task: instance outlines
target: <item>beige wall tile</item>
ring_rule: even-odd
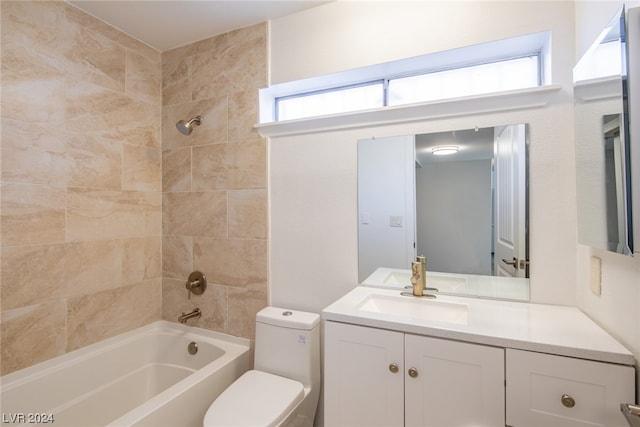
[[[164,235],[162,243],[162,276],[166,278],[178,279],[186,282],[189,275],[193,270],[193,257],[192,252],[193,238],[185,236],[176,236]]]
[[[258,109],[259,103],[259,94],[257,90],[253,89],[251,90],[238,91],[230,95],[229,100],[229,140],[234,141],[260,138],[258,131],[254,128],[259,121],[259,113]]]
[[[1,200],[2,208],[1,220],[3,233],[2,238],[2,245],[18,245],[40,243],[63,242],[65,233],[65,193],[64,189],[39,185],[6,183],[2,185],[2,196]]]
[[[129,144],[160,148],[159,132],[160,108],[135,99],[122,93],[111,91],[87,82],[70,82],[66,89],[64,114],[66,119],[66,129],[72,132],[97,136]]]
[[[122,144],[111,140],[89,135],[69,134],[67,148],[67,157],[69,162],[68,185],[74,187],[82,187],[98,189],[121,189],[123,159]]]
[[[257,189],[255,190],[236,190],[228,192],[228,196],[229,238],[242,238],[267,239],[267,189]]]
[[[66,45],[66,56],[70,65],[66,71],[78,78],[115,91],[124,92],[125,86],[125,48],[112,40],[86,28],[79,28],[70,43]]]
[[[59,127],[30,121],[26,122],[2,118],[1,123],[2,154],[1,177],[3,182],[15,182],[50,185],[51,186],[66,187],[69,164],[66,153],[65,135]]]
[[[235,36],[227,37],[227,42],[224,49],[213,49],[209,51],[196,53],[193,57],[192,76],[192,99],[197,100],[223,95],[228,96],[237,91],[252,88],[258,89],[267,85],[266,60],[266,30],[258,34],[256,30],[248,32],[238,32]],[[243,37],[239,34],[250,35]]]
[[[161,194],[157,192],[94,190],[75,188],[69,188],[67,194],[67,221],[66,236],[69,241],[104,239],[135,236],[156,235],[160,233],[162,220],[161,201]]]
[[[70,23],[76,23],[86,28],[110,38],[111,40],[115,41],[128,48],[153,60],[159,64],[160,62],[160,52],[124,33],[91,16],[64,1],[65,19]]]
[[[257,312],[268,305],[268,296],[266,289],[259,291],[247,289],[233,288],[229,288],[228,293],[228,324],[227,333],[237,336],[254,339],[255,335],[255,320]]]
[[[2,54],[2,106],[1,113],[2,117],[25,121],[47,122],[55,124],[62,123],[64,116],[64,109],[59,107],[65,102],[65,80],[63,75],[57,71],[30,63],[21,58],[7,54]]]
[[[1,290],[3,310],[65,298],[99,291],[122,285],[122,243],[118,240],[107,241],[68,243],[49,245],[13,246],[2,247],[2,283]]]
[[[123,144],[123,159],[122,188],[126,190],[151,191],[161,191],[162,187],[161,156],[161,151],[157,148],[152,148]]]
[[[66,301],[56,301],[46,304],[25,307],[2,312],[2,320],[0,325],[2,340],[2,375],[18,370],[65,353],[66,334],[65,323]]]
[[[232,189],[266,188],[266,144],[264,140],[258,139],[230,144],[218,144],[193,148],[192,187],[197,190]]]
[[[163,53],[162,72],[162,101],[164,106],[193,101],[191,100],[191,70],[192,58],[188,56],[179,56],[180,49],[177,54]]]
[[[163,233],[167,235],[200,236],[212,236],[227,237],[227,208],[226,193],[219,191],[204,192],[163,193]]]
[[[90,295],[85,295],[69,299],[67,315],[67,352],[116,335],[136,328],[160,319],[162,307],[162,287],[160,278],[128,286],[108,290]]]
[[[254,25],[234,30],[227,33],[225,35],[228,45],[236,45],[246,41],[261,39],[267,36],[268,27],[266,22],[262,22]],[[266,63],[264,69],[266,72]]]
[[[46,2],[24,1],[0,1],[2,23],[1,27],[2,35],[1,39],[3,60],[3,66],[6,60],[5,55],[21,57],[25,62],[40,67],[46,67],[53,70],[64,71],[68,65],[65,53],[75,34],[76,29],[67,25],[64,12],[64,3],[57,1]],[[29,68],[22,68],[26,72],[30,72]]]
[[[162,97],[162,81],[161,70],[158,66],[158,61],[150,59],[147,57],[131,50],[126,50],[126,93],[131,96],[146,102],[156,105],[160,105]]]
[[[249,288],[256,290],[267,290],[267,240],[231,239],[222,239],[198,237],[194,239],[193,255],[194,259],[194,269],[209,272],[207,277],[214,283],[236,287]]]
[[[187,148],[164,150],[162,153],[162,183],[163,191],[168,192],[187,191],[191,190],[191,147],[185,147]]]
[[[132,284],[146,280],[160,278],[162,274],[162,238],[153,236],[155,237],[145,237],[125,239],[122,242],[122,274],[123,284]]]

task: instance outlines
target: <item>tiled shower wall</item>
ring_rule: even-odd
[[[174,321],[180,313],[199,307],[203,313],[202,318],[189,321],[190,324],[243,337],[254,338],[255,312],[267,305],[267,179],[266,141],[252,128],[258,120],[258,89],[267,85],[267,24],[258,24],[162,53],[163,97],[162,137],[163,180],[163,318]],[[208,279],[208,288],[203,295],[189,297],[184,283],[192,270],[202,271]],[[175,128],[176,121],[189,119],[201,115],[204,122],[188,136],[181,135]]]
[[[252,338],[255,311],[266,304],[266,144],[250,129],[257,119],[254,84],[265,85],[266,24],[181,48],[163,55],[65,3],[56,1],[46,2],[2,1],[1,210],[1,373],[8,373],[164,317],[175,322],[179,313],[199,305],[205,316],[193,324]],[[206,294],[188,300],[184,282],[190,269],[199,269],[209,276],[210,284]],[[191,114],[201,114],[206,121],[189,138],[178,134],[173,124]],[[213,62],[225,59],[224,67]]]
[[[161,152],[160,148],[161,92],[160,54],[62,2],[2,1],[2,113],[2,216],[2,301],[2,372],[6,373],[61,354],[158,319],[161,313]]]

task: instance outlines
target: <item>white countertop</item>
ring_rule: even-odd
[[[421,319],[407,314],[384,314],[357,309],[370,294],[397,297],[400,291],[396,290],[359,286],[321,311],[322,318],[326,320],[399,331],[409,333],[509,348],[519,349],[606,362],[630,365],[634,364],[634,355],[578,309],[574,307],[560,306],[439,295],[435,301],[467,305],[468,311],[467,323],[458,324]],[[419,297],[405,296],[409,299]]]

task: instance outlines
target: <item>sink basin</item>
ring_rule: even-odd
[[[357,310],[371,313],[386,314],[407,317],[414,319],[456,324],[468,324],[468,306],[464,304],[453,303],[418,297],[398,295],[397,296],[377,294],[370,294],[358,305]]]

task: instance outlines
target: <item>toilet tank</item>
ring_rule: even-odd
[[[321,317],[317,314],[268,306],[256,314],[255,369],[299,381],[306,387],[319,385],[320,377],[320,354],[319,321]]]

